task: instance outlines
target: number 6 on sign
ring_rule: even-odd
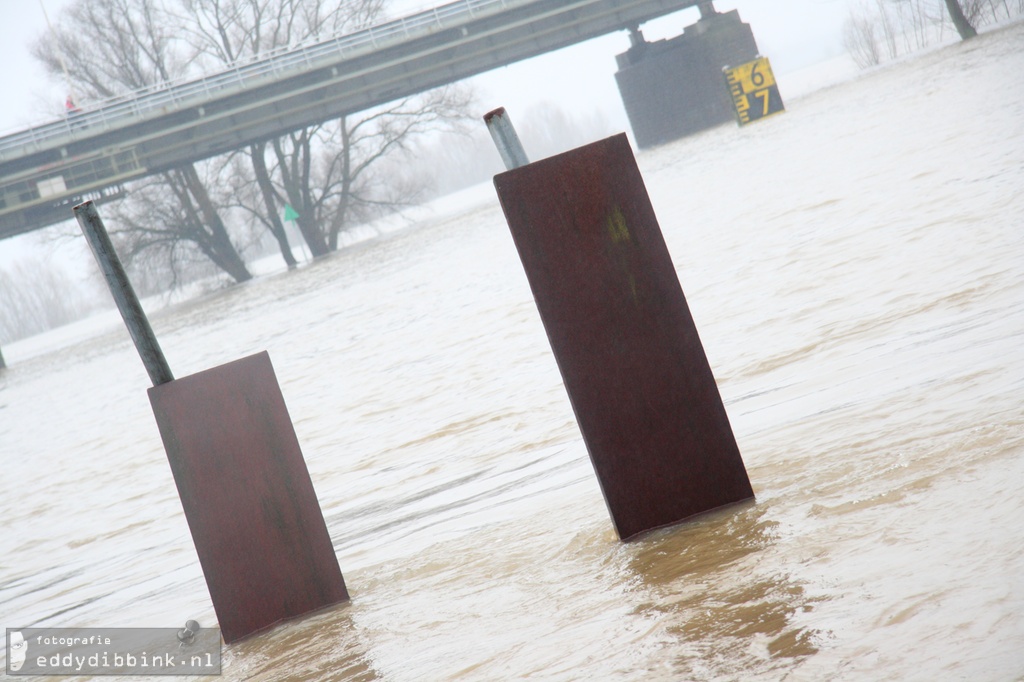
[[[753,121],[784,110],[781,96],[768,59],[763,57],[733,68],[725,67],[724,72],[740,125]]]

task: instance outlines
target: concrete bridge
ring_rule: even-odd
[[[70,219],[70,206],[89,198],[99,202],[120,196],[128,181],[228,152],[348,113],[360,111],[611,32],[635,28],[649,20],[698,4],[704,12],[712,3],[695,0],[462,0],[357,32],[277,52],[200,79],[159,85],[97,104],[64,119],[0,138],[0,240]]]

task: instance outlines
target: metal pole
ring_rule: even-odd
[[[6,365],[2,354],[2,350],[0,350],[0,369],[5,369]]]
[[[505,109],[502,107],[485,114],[484,120],[501,157],[507,169],[512,170],[530,163],[520,140]]]
[[[98,263],[119,310],[152,381],[155,386],[173,381],[173,376],[150,325],[105,229],[102,220],[91,200],[73,207],[74,214]]]

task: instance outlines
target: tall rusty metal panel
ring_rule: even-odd
[[[225,641],[231,643],[283,620],[347,600],[348,594],[327,528],[268,354],[264,352],[150,388],[148,393]]]
[[[718,507],[754,497],[723,403],[627,138],[622,134],[497,175],[494,183],[618,535],[622,540]]]

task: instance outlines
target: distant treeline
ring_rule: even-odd
[[[955,37],[958,32],[950,15],[946,0],[861,0],[851,3],[849,15],[844,24],[843,35],[844,45],[852,58],[863,69]],[[970,25],[976,28],[987,24],[996,23],[1024,15],[1024,0],[959,0],[959,6]]]

